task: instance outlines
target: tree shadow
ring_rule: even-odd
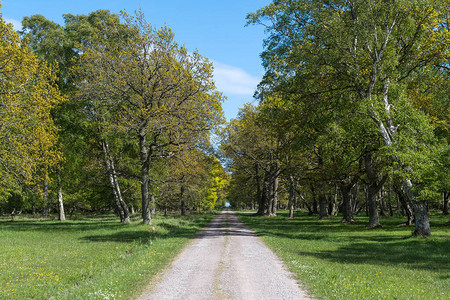
[[[27,231],[58,232],[65,231],[63,232],[82,231],[97,230],[102,228],[113,229],[117,228],[121,228],[127,225],[114,221],[107,219],[108,220],[90,221],[67,221],[63,222],[55,221],[34,221],[30,220],[22,221],[0,221],[0,229],[7,231]]]
[[[199,230],[199,228],[203,227],[211,221],[205,218],[201,218],[194,221],[188,226],[184,226],[181,224],[176,225],[174,224],[168,223],[163,220],[157,223],[156,227],[156,231],[151,230],[149,225],[148,229],[142,229],[141,226],[135,230],[123,230],[112,233],[90,235],[81,237],[80,239],[89,242],[117,242],[126,243],[135,242],[141,244],[145,244],[156,239],[179,238],[190,238],[196,234]]]
[[[287,220],[287,214],[283,213],[274,218],[263,218],[246,214],[241,215],[247,225],[254,229],[259,236],[272,237],[280,237],[295,240],[299,242],[305,241],[322,241],[339,246],[330,250],[317,250],[309,252],[294,252],[299,255],[310,256],[336,263],[349,264],[397,265],[407,268],[431,271],[441,273],[444,279],[449,277],[450,267],[450,237],[446,234],[447,230],[439,216],[431,220],[431,227],[438,233],[427,239],[413,237],[408,232],[413,230],[414,226],[409,227],[399,226],[401,217],[394,217],[388,220],[383,220],[383,228],[371,229],[365,227],[365,218],[361,218],[359,224],[349,224],[341,223],[339,217],[319,221],[312,217],[303,215],[293,220]]]
[[[408,239],[406,241],[369,243],[354,243],[332,250],[308,252],[297,252],[298,255],[312,256],[321,259],[344,264],[348,263],[355,264],[385,265],[388,266],[398,265],[406,268],[423,270],[446,273],[450,272],[449,256],[450,246],[450,241],[445,239],[433,241],[414,240]],[[444,275],[447,279],[450,275]]]

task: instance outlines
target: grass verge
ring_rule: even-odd
[[[137,218],[128,225],[120,224],[115,216],[109,215],[82,218],[64,222],[30,219],[17,219],[13,221],[6,218],[0,218],[0,299],[126,299],[139,295],[148,284],[153,276],[171,261],[174,257],[198,231],[209,223],[214,215],[170,216],[166,217],[158,215],[152,220],[155,231],[151,230],[150,226],[141,224]]]
[[[271,248],[282,258],[288,267],[305,286],[312,296],[321,299],[449,299],[450,291],[450,227],[442,225],[447,221],[446,217],[438,215],[431,215],[432,238],[411,238],[412,227],[398,226],[405,219],[397,217],[382,219],[383,228],[369,229],[365,227],[368,220],[364,217],[357,217],[358,224],[342,224],[339,217],[319,221],[303,212],[296,212],[294,220],[289,220],[287,212],[279,212],[277,217],[272,218],[256,216],[243,212],[237,214],[241,221],[253,229],[264,241]]]

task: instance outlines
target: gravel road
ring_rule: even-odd
[[[206,229],[180,253],[168,269],[156,277],[156,286],[153,282],[149,288],[139,299],[247,299],[311,299],[298,285],[292,274],[287,271],[278,257],[247,227],[243,225],[232,211],[224,211],[218,215]]]

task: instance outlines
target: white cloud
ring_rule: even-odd
[[[10,19],[6,18],[4,19],[6,23],[11,23],[13,26],[14,30],[16,30],[17,31],[22,29],[22,25],[21,22],[14,19]]]
[[[223,92],[224,94],[241,95],[253,96],[257,86],[260,82],[260,78],[255,77],[247,73],[247,72],[240,68],[224,64],[213,60],[214,68],[214,77],[218,90]]]

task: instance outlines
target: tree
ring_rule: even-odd
[[[52,72],[52,68],[44,62],[38,59],[30,50],[25,42],[20,40],[16,32],[0,17],[0,103],[0,186],[4,189],[18,184],[30,186],[42,190],[41,185],[50,181],[49,175],[62,159],[61,154],[57,146],[58,131],[51,117],[50,113],[53,108],[65,100],[60,94],[58,88],[55,84],[56,77]]]
[[[80,71],[84,80],[78,83],[81,93],[93,99],[106,109],[105,120],[110,129],[133,135],[139,148],[139,154],[142,203],[142,215],[144,224],[150,224],[149,173],[154,158],[166,158],[174,155],[183,148],[194,145],[221,121],[221,94],[216,91],[212,77],[212,66],[208,61],[196,52],[189,54],[186,49],[175,42],[173,32],[167,27],[156,30],[146,22],[143,15],[139,13],[134,17],[124,13],[125,27],[125,35],[120,25],[111,24],[107,32],[101,30],[94,40],[85,47],[80,62]]]
[[[94,33],[102,26],[107,26],[108,22],[120,23],[118,15],[112,14],[105,10],[99,10],[87,16],[83,15],[74,16],[69,14],[64,16],[66,23],[64,27],[47,19],[41,15],[34,15],[30,17],[24,17],[22,23],[23,27],[22,38],[30,41],[30,46],[38,57],[48,62],[60,66],[53,71],[58,75],[58,84],[61,91],[68,96],[69,100],[52,110],[52,116],[57,125],[61,128],[59,139],[59,143],[66,160],[60,164],[57,173],[57,184],[60,219],[64,218],[63,199],[63,186],[69,191],[78,188],[74,184],[74,177],[84,177],[80,172],[88,161],[83,153],[93,153],[92,149],[86,149],[93,146],[102,150],[104,163],[109,179],[116,209],[122,222],[129,223],[128,210],[122,196],[117,177],[114,155],[104,133],[101,129],[98,118],[92,112],[96,110],[90,101],[82,101],[74,96],[76,75],[72,70],[78,60],[81,45],[91,42],[94,37]],[[94,143],[87,142],[87,135],[97,136],[103,134],[103,138],[99,136]]]
[[[419,152],[426,154],[426,145],[432,141],[432,134],[423,114],[412,107],[410,99],[406,98],[405,83],[412,80],[419,82],[423,70],[441,60],[442,56],[448,49],[448,33],[439,22],[448,10],[448,1],[302,1],[280,0],[273,3],[248,16],[249,22],[266,24],[270,37],[265,41],[266,49],[262,55],[263,63],[267,71],[261,86],[260,95],[272,90],[292,93],[301,92],[298,98],[300,102],[311,102],[327,106],[332,110],[348,109],[355,104],[360,108],[348,117],[372,119],[372,127],[376,128],[383,139],[386,149],[390,149],[390,157],[397,162],[399,180],[402,184],[405,195],[413,207],[416,217],[416,227],[414,235],[430,236],[429,222],[425,202],[416,197],[411,179],[415,176],[414,159],[404,153]]]

